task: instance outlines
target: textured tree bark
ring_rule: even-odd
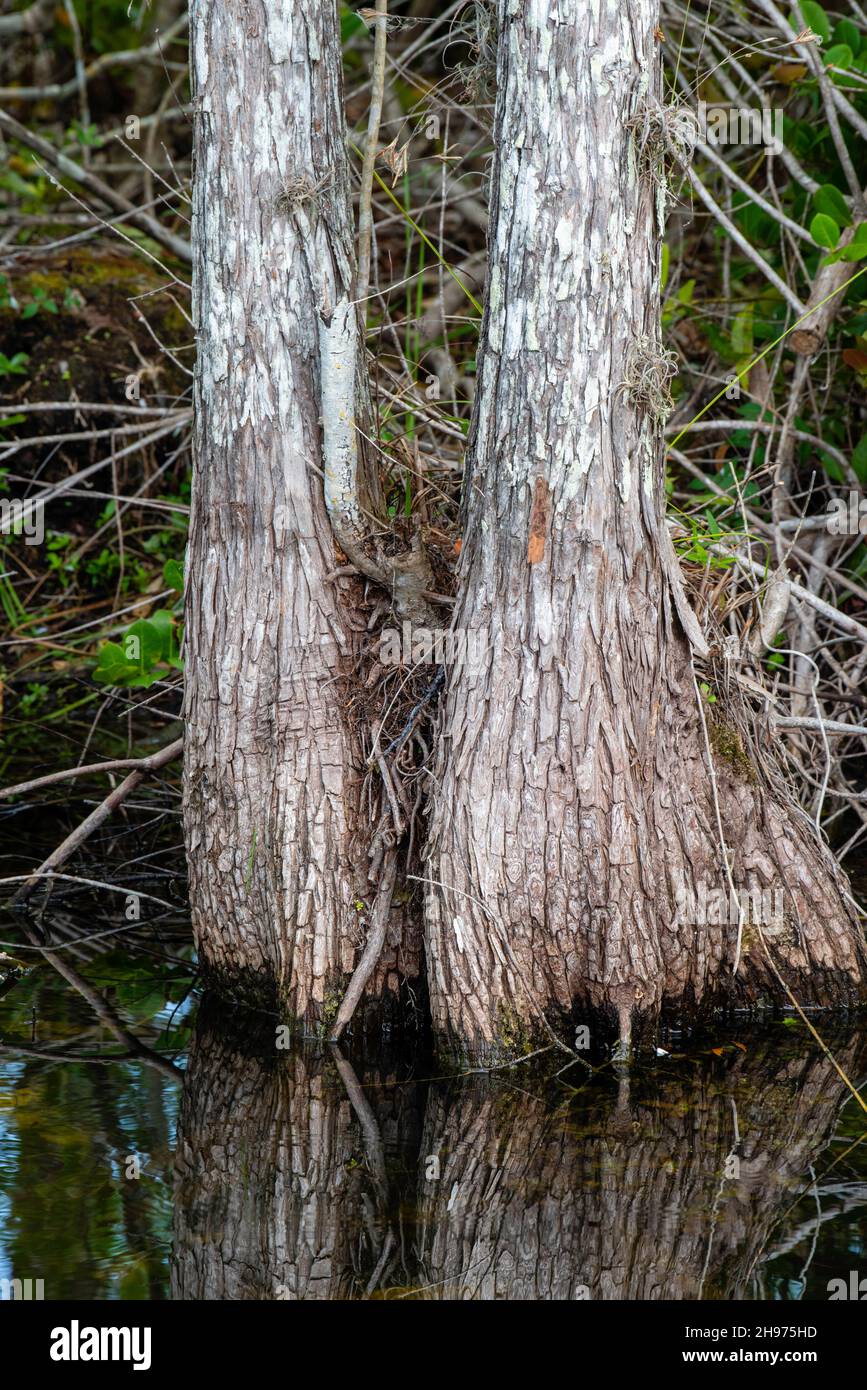
[[[359,750],[347,705],[346,678],[358,654],[350,581],[328,582],[337,562],[323,495],[320,331],[350,290],[353,269],[337,5],[331,0],[195,0],[191,7],[191,47],[196,107],[193,227],[195,311],[199,338],[192,512],[187,566],[185,820],[193,926],[203,965],[211,978],[271,999],[309,1026],[330,1021],[365,941],[357,904],[368,900],[366,845],[360,842],[358,818]],[[420,946],[395,927],[368,991],[395,1004],[399,977],[418,974]]]
[[[776,966],[804,1003],[845,1003],[864,993],[864,941],[844,896],[845,884],[803,820],[755,767],[738,734],[709,716],[705,738],[689,647],[702,648],[665,527],[662,423],[665,380],[659,333],[659,274],[664,192],[654,174],[661,150],[646,135],[645,112],[660,100],[656,1],[498,0],[499,38],[488,291],[467,474],[457,627],[485,637],[485,658],[449,670],[429,848],[426,943],[434,1030],[461,1048],[482,1055],[524,1048],[544,1016],[559,1023],[589,1008],[616,1020],[625,1047],[632,1017],[672,1007],[683,1013],[732,997],[743,1003],[781,993],[756,931],[739,923],[697,928],[677,911],[677,894],[728,882],[716,807],[736,888],[774,886],[786,897],[786,925],[769,944]]]

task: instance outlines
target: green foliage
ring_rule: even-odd
[[[33,317],[40,312],[55,314],[59,313],[56,301],[43,289],[38,288],[34,290],[32,299],[22,308],[20,317],[25,320]]]
[[[834,67],[842,69],[848,69],[852,67],[854,59],[854,54],[848,44],[835,44],[822,55],[826,67]]]
[[[818,213],[812,219],[810,225],[810,233],[816,243],[820,246],[832,250],[836,247],[840,237],[840,227],[834,219],[825,213]]]
[[[10,358],[0,352],[0,376],[11,375],[26,375],[27,367],[29,360],[29,355],[23,352],[17,352]],[[18,416],[19,420],[26,417]],[[9,419],[5,423],[10,423]]]
[[[175,590],[179,593],[183,592],[184,583],[183,568],[181,564],[175,560],[168,560],[164,567],[163,575],[164,581],[167,587]]]
[[[71,124],[66,133],[66,143],[76,143],[85,148],[99,148],[103,143],[97,126],[93,124],[85,126],[75,119]]]
[[[340,5],[341,42],[345,43],[357,34],[365,32],[367,26],[357,13],[344,4]]]
[[[851,461],[853,469],[860,483],[867,489],[867,434],[864,434],[852,452]]]
[[[862,46],[862,38],[856,26],[851,20],[843,18],[836,26],[831,37],[833,45],[846,44],[854,55],[858,55]]]
[[[812,201],[816,213],[830,218],[840,227],[849,227],[852,223],[852,218],[845,197],[837,187],[831,184],[824,184],[813,194]]]
[[[847,245],[838,249],[834,253],[823,260],[822,265],[829,265],[839,261],[845,261],[856,262],[867,257],[867,222],[862,222],[855,229],[851,242]]]
[[[136,620],[126,631],[120,643],[106,641],[100,649],[93,677],[98,682],[117,687],[149,687],[175,670],[183,669],[178,653],[175,615],[167,610],[156,610],[150,618]]]
[[[819,35],[826,45],[831,39],[831,27],[829,19],[822,6],[812,0],[801,0],[800,10],[806,23],[812,31]],[[800,32],[802,26],[798,15],[792,12],[789,17],[792,26],[796,33]]]
[[[704,526],[700,525],[699,520],[694,516],[687,518],[689,529],[689,535],[676,541],[676,549],[682,560],[719,570],[729,569],[735,562],[732,557],[720,554],[710,547],[717,545],[725,539],[725,532],[712,512],[708,508],[704,515]]]

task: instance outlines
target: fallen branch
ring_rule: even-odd
[[[867,736],[867,726],[848,724],[842,721],[798,716],[799,717],[778,717],[774,719],[774,727],[781,729],[801,729],[821,731],[832,734],[841,735]]]
[[[59,173],[71,178],[104,204],[125,215],[128,221],[142,230],[180,259],[188,263],[192,261],[191,244],[165,228],[157,220],[141,210],[95,175],[55,149],[50,143],[30,131],[6,112],[0,109],[0,131],[38,154]]]
[[[37,886],[42,877],[63,865],[89,836],[102,825],[125,799],[144,779],[150,772],[159,770],[176,757],[183,747],[183,740],[176,740],[139,764],[103,801],[52,853],[24,883],[12,899],[12,905],[19,905],[26,901]]]
[[[164,60],[163,50],[187,28],[188,18],[186,11],[163,34],[159,34],[151,44],[141,48],[101,54],[84,69],[84,77],[87,82],[113,66],[140,66],[151,59]],[[79,84],[78,77],[73,77],[64,82],[28,87],[12,87],[0,89],[0,100],[62,101],[75,92]],[[19,24],[15,27],[20,31],[34,32],[39,26],[39,17],[33,13],[41,8],[48,12],[40,27],[49,27],[52,22],[51,15],[54,0],[38,0],[29,10],[19,14],[0,18],[0,35],[9,31],[16,21],[27,20],[31,15],[30,24]]]
[[[15,34],[32,34],[51,27],[53,20],[52,14],[53,6],[52,0],[37,0],[25,10],[7,15],[0,16],[0,36],[5,38]]]
[[[343,1031],[351,1019],[371,975],[381,954],[385,938],[397,870],[397,849],[391,849],[386,855],[381,874],[378,891],[371,918],[368,939],[360,960],[353,974],[328,1039],[334,1043],[338,1042]]]
[[[370,276],[373,219],[372,214],[372,187],[382,111],[385,76],[388,23],[387,0],[375,0],[376,15],[374,25],[375,32],[369,116],[359,198],[358,241],[358,266],[356,279],[355,298],[364,314],[364,301],[367,295]]]
[[[6,799],[14,795],[22,794],[66,780],[84,775],[138,769],[145,773],[163,765],[181,753],[183,749],[183,737],[156,752],[143,758],[112,760],[66,769],[18,784],[0,790],[0,800]]]

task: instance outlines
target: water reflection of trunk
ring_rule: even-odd
[[[803,1188],[804,1174],[826,1142],[846,1091],[830,1062],[815,1049],[793,1059],[776,1046],[681,1077],[656,1084],[646,1074],[612,1082],[607,1098],[596,1088],[555,1112],[525,1092],[490,1081],[430,1092],[420,1160],[420,1281],[426,1298],[529,1299],[681,1299],[754,1297],[750,1281],[774,1226]],[[851,1076],[859,1047],[838,1045],[836,1056]]]
[[[398,1195],[389,1188],[384,1153],[389,1142],[417,1152],[421,1118],[400,1089],[361,1088],[351,1067],[337,1050],[267,1054],[275,1033],[242,1043],[212,1028],[202,1019],[195,1035],[179,1118],[175,1189],[175,1247],[172,1272],[172,1296],[177,1299],[332,1299],[360,1297],[394,1272],[399,1247],[389,1205]]]

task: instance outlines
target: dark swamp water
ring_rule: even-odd
[[[182,902],[177,816],[158,814],[145,794],[71,872],[143,892],[141,923],[126,922],[123,899],[73,882],[55,885],[49,906],[24,931],[17,915],[3,912],[0,949],[26,968],[0,961],[0,1279],[42,1279],[45,1299],[709,1299],[827,1300],[829,1281],[864,1269],[867,1244],[867,1118],[827,1057],[794,1018],[770,1020],[762,1027],[731,1020],[701,1037],[671,1039],[671,1056],[641,1060],[627,1074],[604,1062],[593,1072],[577,1063],[552,1079],[523,1065],[494,1075],[447,1076],[423,1050],[339,1051],[317,1043],[277,1052],[273,1021],[199,999]],[[81,816],[83,802],[46,816],[23,809],[0,817],[4,874],[32,867]],[[867,1021],[819,1025],[838,1062],[857,1087],[867,1080]]]

